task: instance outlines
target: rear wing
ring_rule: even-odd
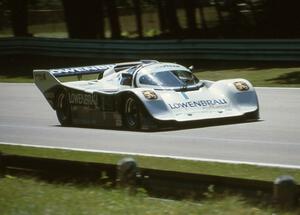
[[[53,69],[47,70],[55,77],[63,77],[70,76],[81,75],[96,74],[101,73],[110,68],[114,68],[114,64],[109,64],[107,65],[99,65],[80,67],[63,68],[57,69]]]
[[[52,107],[55,108],[54,103],[56,91],[65,85],[59,79],[60,77],[73,76],[77,76],[80,80],[82,75],[96,74],[103,75],[105,71],[109,70],[109,72],[116,72],[136,66],[158,62],[153,60],[143,60],[139,61],[129,62],[113,64],[98,65],[79,67],[62,68],[58,69],[38,70],[33,70],[34,81],[36,85],[43,94]]]
[[[96,65],[80,67],[61,68],[57,69],[39,70],[33,70],[33,75],[35,83],[37,86],[42,92],[43,93],[54,87],[58,85],[63,85],[63,84],[58,78],[62,77],[71,76],[78,76],[92,74],[103,74],[106,70],[111,69],[113,69],[115,73],[116,72],[135,66],[156,62],[158,61],[150,60],[143,60],[139,61],[129,62],[112,64]]]
[[[106,65],[97,65],[80,67],[62,68],[58,69],[38,70],[33,70],[33,73],[34,81],[36,85],[43,94],[49,103],[53,108],[55,108],[54,101],[55,101],[55,97],[57,90],[61,89],[61,86],[64,86],[64,83],[63,83],[58,79],[62,77],[72,76],[76,76],[81,77],[82,75],[95,74],[100,74],[107,70],[108,69],[113,68],[117,65],[113,64],[108,64]]]
[[[125,69],[142,64],[145,62],[143,61],[134,61],[136,62],[131,62],[112,64],[98,65],[79,67],[64,68],[56,69],[50,69],[49,72],[55,77],[59,77],[72,76],[79,75],[98,74],[102,73],[105,71],[112,68],[117,72],[121,70]]]

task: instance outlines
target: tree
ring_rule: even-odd
[[[167,26],[169,30],[172,35],[178,35],[178,34],[180,31],[180,27],[177,15],[177,1],[175,0],[164,0],[165,3],[164,8],[166,12],[167,20]]]
[[[157,0],[158,13],[160,25],[160,28],[161,32],[170,32],[168,33],[172,35],[175,36],[180,32],[180,26],[178,21],[177,12],[177,0]]]
[[[263,29],[265,30],[265,36],[275,38],[299,38],[300,34],[300,21],[299,16],[300,0],[284,0],[286,1],[278,0],[266,0],[264,11]]]
[[[119,20],[119,16],[117,7],[116,0],[107,0],[105,1],[106,5],[108,14],[109,22],[110,22],[111,36],[112,38],[116,39],[121,37],[121,29]]]
[[[142,19],[141,2],[140,0],[133,0],[134,9],[135,13],[137,28],[138,34],[141,39],[143,36],[143,32]]]
[[[103,4],[102,0],[90,0],[87,2],[68,0],[62,0],[63,5],[64,9],[65,17],[69,35],[70,38],[89,39],[104,38],[104,31]]]
[[[198,1],[198,6],[199,14],[201,21],[201,26],[204,31],[205,32],[206,32],[208,28],[204,12],[204,5],[202,1],[200,1],[199,3]]]
[[[195,32],[197,27],[196,24],[196,17],[195,10],[196,4],[195,0],[187,0],[183,1],[185,9],[186,18],[187,20],[187,24],[188,30],[192,33],[194,33]]]
[[[165,32],[165,30],[167,29],[166,22],[166,18],[165,20],[166,15],[164,10],[164,6],[162,1],[161,0],[157,0],[156,2],[158,10],[158,15],[160,30],[161,32]]]
[[[15,36],[27,37],[32,35],[28,33],[28,1],[26,0],[9,0],[9,6],[11,10],[11,18],[13,31]]]
[[[0,29],[1,31],[4,25],[4,20],[3,22],[4,18],[4,5],[3,1],[0,1]]]

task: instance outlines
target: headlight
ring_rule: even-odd
[[[250,87],[248,86],[246,82],[240,81],[236,82],[233,83],[237,90],[242,91],[248,91]]]
[[[158,97],[154,91],[146,90],[148,91],[144,91],[142,92],[145,98],[150,100],[154,100],[158,98]]]

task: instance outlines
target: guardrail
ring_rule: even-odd
[[[300,61],[300,39],[286,40],[226,40],[222,39],[210,40],[87,40],[43,38],[0,38],[0,55],[14,55],[18,54],[33,55],[59,56],[66,57],[98,58],[115,59],[144,59],[148,58],[163,59],[193,59],[216,60],[249,60],[272,61]]]
[[[264,195],[272,196],[281,201],[285,205],[295,206],[299,200],[300,194],[300,185],[298,185],[288,178],[281,179],[274,183],[273,182],[257,180],[208,175],[202,174],[185,173],[172,171],[160,170],[145,168],[138,168],[133,159],[125,159],[117,165],[75,161],[51,159],[4,154],[0,154],[0,173],[13,173],[29,174],[56,181],[61,180],[71,180],[72,182],[81,181],[86,181],[89,183],[105,183],[109,182],[114,185],[121,182],[133,185],[133,184],[143,188],[151,195],[161,197],[183,198],[185,197],[197,199],[203,197],[209,186],[214,186],[214,192],[229,190],[250,194],[255,196],[258,193],[264,193]]]

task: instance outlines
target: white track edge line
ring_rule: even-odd
[[[111,154],[129,155],[134,156],[154,157],[159,158],[165,158],[181,160],[197,161],[210,162],[222,163],[229,164],[242,164],[255,166],[268,167],[284,168],[289,169],[299,169],[300,171],[300,166],[298,165],[273,164],[267,163],[240,161],[227,160],[217,159],[200,158],[192,157],[176,156],[168,155],[161,155],[146,153],[139,153],[123,152],[119,151],[99,150],[88,149],[74,148],[63,147],[45,146],[40,145],[24,144],[12,143],[4,142],[0,142],[0,144],[6,145],[23,146],[38,148],[51,149],[68,150],[72,151],[87,152],[93,152]]]
[[[300,86],[299,88],[295,87],[253,87],[256,89],[264,89],[273,90],[271,89],[280,90],[300,90]]]

